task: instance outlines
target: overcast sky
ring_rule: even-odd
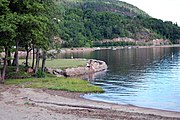
[[[177,22],[180,27],[180,0],[121,0],[119,1],[124,1],[128,3],[133,4],[135,6],[136,6],[141,9],[147,13],[151,16],[155,18],[161,19],[165,21],[173,21],[171,22],[175,23]]]

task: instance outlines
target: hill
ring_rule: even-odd
[[[60,29],[59,36],[65,41],[64,47],[85,47],[83,46],[89,47],[94,46],[98,43],[99,44],[103,39],[123,38],[125,37],[134,39],[136,41],[141,41],[151,43],[150,41],[156,39],[169,39],[172,43],[176,43],[177,40],[180,39],[180,27],[173,23],[169,21],[164,21],[150,17],[148,14],[136,7],[127,3],[116,0],[55,0],[56,4],[59,6],[61,13],[56,16],[61,20],[57,23]],[[121,43],[116,44],[121,46]]]
[[[62,5],[62,4],[69,7],[79,7],[83,9],[84,10],[90,9],[93,10],[100,12],[111,12],[120,14],[126,16],[134,17],[140,15],[147,17],[149,17],[149,15],[143,11],[136,7],[132,5],[125,2],[124,2],[117,0],[56,0],[57,3]]]

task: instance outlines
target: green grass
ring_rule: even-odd
[[[10,75],[11,76],[15,76],[15,75],[20,76],[24,79],[9,79],[5,80],[5,84],[10,85],[18,85],[22,86],[22,85],[27,88],[43,88],[55,90],[62,90],[72,92],[93,93],[100,93],[105,92],[99,87],[91,84],[87,81],[75,78],[63,78],[65,77],[59,78],[52,75],[47,74],[47,77],[45,78],[24,78],[23,76],[28,76],[25,74],[20,72],[19,74],[13,72],[15,68],[14,67],[10,67],[9,69],[8,67],[8,72]],[[46,61],[46,65],[47,67],[56,68],[61,68],[61,69],[74,67],[83,66],[86,64],[87,60],[65,59],[55,59],[53,60],[48,60]],[[26,59],[20,59],[19,63],[21,64]],[[22,72],[24,68],[22,65],[21,69]],[[31,63],[32,61],[30,60],[29,62]]]
[[[100,93],[105,92],[99,87],[91,84],[87,81],[81,80],[82,79],[72,78],[65,78],[51,77],[47,77],[45,78],[33,78],[19,79],[15,79],[7,80],[6,79],[5,84],[10,85],[24,85],[24,87],[29,88],[45,88],[55,90],[62,90],[71,92],[75,92],[90,93]]]
[[[69,68],[82,66],[86,65],[87,60],[77,59],[79,60],[73,59],[56,59],[52,60],[47,60],[46,63],[47,68],[48,67],[57,68],[61,68],[61,69],[65,68]]]
[[[86,65],[87,60],[79,59],[52,59],[54,60],[47,59],[46,62],[46,67],[57,68],[61,68],[62,69],[76,67],[82,66]],[[24,59],[20,59],[20,63],[19,61],[20,64],[24,62],[26,60]],[[33,62],[31,61],[33,60],[29,59],[29,63]],[[40,64],[41,66],[41,62],[40,60]]]

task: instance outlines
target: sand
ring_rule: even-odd
[[[21,88],[16,86],[12,86],[0,85],[0,120],[143,120],[172,120],[172,119],[176,120],[180,119],[180,112],[173,112],[154,109],[143,108],[134,106],[113,104],[102,102],[93,101],[84,99],[80,97],[83,94],[79,93],[75,93],[60,91],[56,91],[43,89],[39,89]]]

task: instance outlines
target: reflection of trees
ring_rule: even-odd
[[[122,94],[128,96],[128,94],[134,95],[138,94],[138,91],[147,89],[147,85],[149,84],[144,84],[147,82],[145,77],[147,77],[145,74],[149,72],[157,72],[159,68],[160,69],[164,69],[164,67],[170,67],[169,64],[165,64],[171,62],[172,62],[172,53],[174,54],[178,53],[178,48],[141,48],[137,49],[126,49],[114,51],[110,50],[107,50],[107,52],[103,51],[100,53],[104,56],[100,56],[103,58],[97,58],[100,59],[104,59],[104,61],[106,57],[106,61],[108,65],[110,71],[108,71],[105,77],[105,78],[99,80],[99,78],[96,80],[97,84],[101,85],[106,91],[110,91],[112,92],[117,91]],[[157,77],[155,76],[150,76],[153,77]],[[176,55],[173,56],[176,57]]]
[[[159,61],[166,58],[164,57],[172,54],[172,48],[140,48],[138,49],[130,49],[132,50],[126,49],[114,51],[109,51],[109,58],[110,59],[106,60],[110,68],[113,72],[128,73],[133,70],[142,70],[146,69],[147,66],[152,65],[153,67],[154,60]],[[107,58],[107,55],[102,56],[106,58]]]
[[[159,63],[165,59],[172,56],[172,53],[175,54],[179,48],[140,48],[136,49],[122,49],[114,51],[112,50],[100,50],[92,52],[81,52],[73,53],[74,58],[92,58],[99,59],[105,61],[108,65],[109,69],[111,70],[112,74],[117,74],[115,73],[122,75],[130,74],[133,71],[143,71],[150,66],[152,66],[149,68],[152,68],[156,66],[156,63]],[[59,54],[59,57],[62,58],[71,58],[69,57],[73,54],[71,53],[62,53],[64,54]],[[137,76],[139,73],[137,72]]]
[[[82,52],[75,52],[71,53],[71,52],[66,53],[68,52],[62,53],[60,53],[56,56],[59,58],[69,58],[67,59],[71,58],[72,55],[74,58],[88,58],[86,59],[94,57],[92,56],[92,52],[88,51],[84,51]]]
[[[99,59],[105,61],[108,65],[108,71],[104,73],[102,73],[87,75],[84,78],[93,80],[93,83],[97,85],[102,87],[107,93],[111,95],[115,94],[121,96],[137,96],[142,93],[146,93],[150,84],[148,80],[149,80],[152,78],[152,82],[155,81],[156,83],[156,77],[158,77],[158,71],[161,70],[171,69],[171,62],[179,64],[179,63],[180,62],[176,61],[179,53],[180,48],[140,48],[136,49],[128,49],[114,50],[116,51],[110,50],[104,50],[96,51],[85,54],[79,53],[82,55],[79,57],[92,58]],[[149,76],[151,78],[149,79],[148,79]],[[173,53],[173,58],[172,56]]]

